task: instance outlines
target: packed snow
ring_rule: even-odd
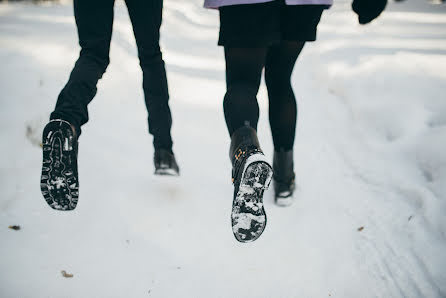
[[[266,230],[257,241],[245,244],[235,241],[231,228],[232,187],[230,162],[228,158],[229,140],[222,109],[225,83],[223,50],[216,46],[218,36],[218,11],[203,9],[201,0],[165,0],[162,46],[167,67],[173,118],[174,150],[181,169],[181,177],[154,177],[152,138],[148,134],[142,88],[142,77],[128,14],[122,0],[116,3],[110,66],[98,86],[98,94],[89,107],[91,120],[84,126],[79,146],[80,197],[76,211],[69,212],[55,211],[47,205],[39,191],[42,151],[39,146],[42,129],[78,55],[77,36],[71,4],[36,5],[0,3],[0,132],[2,157],[0,167],[0,297],[361,297],[446,297],[446,15],[446,6],[419,0],[389,3],[387,11],[369,26],[360,26],[347,1],[338,0],[322,17],[317,42],[306,45],[296,66],[292,81],[299,107],[298,129],[294,153],[297,187],[294,204],[286,208],[274,205],[272,187],[265,194],[264,204],[268,219]],[[272,159],[272,144],[267,115],[267,93],[263,83],[258,96],[261,108],[259,138],[267,158]]]

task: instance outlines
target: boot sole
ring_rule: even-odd
[[[265,229],[267,221],[267,219],[263,204],[263,197],[264,191],[268,188],[272,178],[272,168],[269,163],[265,160],[263,155],[255,154],[248,158],[242,175],[240,185],[236,194],[234,197],[231,217],[233,233],[236,239],[241,242],[252,242],[259,238]]]
[[[42,145],[43,149],[43,159],[41,177],[41,191],[44,198],[50,207],[56,210],[64,210],[66,211],[75,209],[78,201],[79,187],[77,171],[77,157],[73,145],[76,141],[71,125],[67,122],[58,120],[56,121],[50,121],[48,125],[44,128]]]
[[[292,205],[294,201],[294,196],[295,195],[291,194],[288,196],[283,196],[275,197],[275,204],[278,206],[283,207],[287,207]]]
[[[293,184],[288,191],[288,194],[284,195],[285,191],[280,193],[275,192],[275,204],[278,206],[283,207],[287,207],[293,204],[294,202],[295,185]]]
[[[176,170],[169,168],[164,168],[166,169],[160,168],[162,169],[156,169],[154,173],[155,175],[164,176],[179,176],[179,172],[176,171]]]

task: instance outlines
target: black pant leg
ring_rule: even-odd
[[[265,67],[265,82],[267,87],[269,99],[269,117],[274,146],[276,151],[284,150],[287,151],[292,149],[294,144],[297,116],[297,104],[290,80],[295,63],[305,43],[301,42],[282,41],[281,43],[271,46],[268,50]]]
[[[145,96],[145,101],[148,112],[148,118],[149,132],[154,136],[153,143],[155,148],[161,148],[169,150],[172,148],[171,129],[172,122],[171,113],[168,103],[169,97],[165,66],[159,44],[160,34],[160,28],[162,20],[162,16],[163,0],[126,0],[126,4],[129,12],[138,49],[140,63],[143,73],[143,88]]]
[[[88,121],[88,114],[87,105],[91,102],[97,91],[97,83],[105,71],[109,63],[109,51],[112,32],[114,0],[74,0],[74,12],[81,49],[80,55],[71,73],[69,80],[59,95],[54,112],[51,115],[51,119],[63,119],[72,123],[80,135],[80,127]]]
[[[267,47],[255,48],[239,48],[225,47],[226,75],[227,91],[225,95],[223,104],[226,123],[228,128],[229,134],[232,135],[235,130],[243,126],[247,125],[257,129],[257,125],[259,116],[259,108],[256,96],[259,88],[263,66],[264,66]]]

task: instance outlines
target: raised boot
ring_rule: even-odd
[[[232,172],[232,176],[234,187],[234,192],[231,218],[233,232],[236,239],[241,242],[250,242],[258,239],[265,229],[267,220],[263,204],[263,197],[264,191],[268,188],[272,178],[272,168],[261,151],[256,132],[253,128],[246,126],[235,131],[231,137],[230,156],[233,168]]]
[[[179,168],[174,155],[172,152],[164,149],[157,149],[154,154],[154,158],[155,172],[156,175],[162,175],[179,176]]]
[[[43,196],[50,207],[57,210],[71,210],[75,209],[78,201],[79,191],[79,185],[77,161],[78,143],[76,131],[70,123],[64,120],[56,119],[50,121],[44,128],[42,140],[43,158],[41,176],[41,191]]]

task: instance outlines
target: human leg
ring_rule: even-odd
[[[266,58],[265,73],[265,82],[267,87],[269,99],[269,117],[274,146],[276,151],[282,150],[287,151],[293,149],[297,117],[297,106],[295,97],[290,80],[295,63],[305,43],[306,42],[297,42],[283,41],[280,43],[272,46],[268,49],[268,53]]]
[[[232,174],[234,189],[232,212],[231,216],[233,233],[236,239],[241,242],[249,242],[258,239],[266,227],[266,215],[263,203],[263,195],[270,183],[272,175],[272,169],[261,150],[256,131],[259,114],[259,108],[256,97],[260,83],[262,70],[264,66],[267,49],[270,45],[280,41],[280,6],[278,1],[271,2],[220,7],[220,26],[219,45],[223,45],[225,50],[227,91],[225,95],[223,104],[226,123],[231,138],[230,157],[233,169]]]
[[[272,171],[261,150],[256,131],[259,114],[259,109],[256,97],[260,83],[261,75],[266,53],[266,47],[256,48],[239,48],[225,47],[227,91],[224,100],[224,112],[229,133],[231,137],[230,157],[233,167],[232,175],[234,186],[233,206],[231,215],[233,232],[237,240],[243,242],[255,241],[264,231],[266,224],[266,216],[263,204],[263,193],[271,181]]]
[[[226,77],[227,91],[225,95],[223,104],[226,123],[230,136],[239,128],[245,126],[250,126],[256,130],[259,116],[259,109],[256,96],[260,85],[262,71],[266,55],[266,47],[256,48],[239,48],[225,47]]]
[[[162,16],[163,0],[153,0],[149,1],[141,0],[126,0],[126,3],[132,24],[137,45],[141,68],[143,72],[143,88],[145,96],[145,101],[148,113],[148,119],[149,133],[153,135],[153,143],[155,150],[154,156],[155,174],[162,175],[179,175],[179,168],[172,150],[173,141],[172,143],[171,132],[172,120],[170,108],[168,104],[169,97],[167,80],[165,66],[159,44]]]
[[[163,0],[152,0],[148,1],[142,0],[125,0],[127,5],[138,49],[140,63],[143,73],[143,86],[145,97],[145,101],[148,112],[148,117],[149,131],[154,137],[153,142],[155,149],[164,149],[168,151],[172,151],[171,127],[172,123],[171,112],[168,103],[169,97],[167,80],[165,66],[159,44],[160,34],[160,28],[162,20],[162,16]]]
[[[295,186],[295,177],[293,159],[293,148],[295,135],[297,116],[297,104],[291,84],[290,79],[296,61],[303,47],[305,42],[293,41],[284,41],[269,48],[266,61],[265,72],[265,80],[267,87],[269,98],[269,117],[274,146],[273,169],[274,170],[273,183],[275,191],[275,200],[276,204],[284,206],[288,205],[292,203],[292,196]]]
[[[109,62],[108,56],[111,36],[113,17],[113,0],[100,0],[96,1],[74,0],[74,10],[81,49],[80,55],[71,74],[68,82],[59,95],[54,112],[51,115],[51,120],[44,129],[42,139],[43,158],[41,176],[41,193],[50,207],[57,210],[72,210],[76,208],[79,194],[79,185],[77,159],[78,149],[78,139],[81,129],[80,127],[88,121],[88,115],[87,106],[96,93],[96,85],[104,72]]]
[[[97,91],[97,83],[105,71],[109,63],[109,52],[113,20],[113,12],[114,0],[97,0],[93,1],[83,0],[74,0],[74,11],[75,17],[81,49],[80,55],[71,73],[69,80],[59,95],[55,109],[51,115],[50,119],[62,119],[68,121],[75,127],[77,135],[81,133],[81,126],[88,121],[88,114],[87,105],[91,102]]]

